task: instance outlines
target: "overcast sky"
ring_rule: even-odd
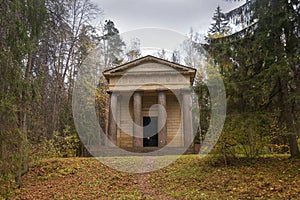
[[[183,34],[187,34],[192,26],[195,31],[206,33],[212,21],[213,14],[217,6],[220,5],[223,11],[226,12],[246,2],[243,0],[239,2],[220,0],[93,0],[104,12],[104,18],[112,20],[120,31],[122,33],[136,29],[153,27],[174,30]]]

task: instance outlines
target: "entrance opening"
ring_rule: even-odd
[[[143,117],[143,146],[146,147],[157,147],[158,145],[158,117]]]

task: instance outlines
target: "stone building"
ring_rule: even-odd
[[[151,56],[146,56],[130,62],[113,68],[108,69],[102,73],[107,80],[109,87],[108,92],[110,95],[110,101],[108,133],[107,133],[109,140],[108,144],[112,146],[116,145],[123,148],[159,148],[168,145],[168,147],[180,147],[189,146],[193,140],[192,115],[191,107],[192,103],[190,87],[193,83],[196,72],[195,69],[155,57]]]

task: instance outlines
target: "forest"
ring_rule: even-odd
[[[103,10],[90,0],[0,0],[0,84],[0,198],[9,199],[16,189],[22,188],[22,179],[36,163],[43,163],[47,159],[57,159],[83,157],[89,156],[77,134],[73,119],[72,108],[72,97],[74,86],[78,73],[91,50],[97,49],[102,53],[98,62],[106,69],[141,57],[142,55],[138,38],[133,39],[131,44],[127,44],[123,41],[116,24],[108,19],[104,19]],[[203,41],[197,32],[191,30],[188,35],[189,41],[184,44],[185,58],[177,49],[167,58],[165,51],[156,52],[156,56],[175,62],[183,61],[185,65],[194,67],[197,63],[188,49],[200,54],[204,48],[211,56],[211,61],[220,73],[225,84],[227,105],[227,117],[221,137],[211,153],[211,159],[208,163],[218,163],[226,167],[233,163],[239,163],[241,158],[249,162],[262,162],[261,157],[276,155],[287,156],[292,159],[292,164],[285,160],[281,162],[283,166],[295,166],[294,176],[299,178],[300,114],[300,6],[298,0],[248,0],[245,4],[225,14],[219,6],[212,15],[212,23]],[[201,126],[194,140],[195,144],[203,142],[208,129],[211,113],[210,95],[205,80],[199,76],[193,87],[199,99]],[[100,126],[105,129],[108,110],[107,104],[108,96],[106,92],[107,84],[104,79],[100,79],[97,89],[95,103]],[[86,165],[84,158],[79,158],[71,165],[75,171],[74,163],[82,162]],[[127,198],[123,196],[114,196],[107,199]],[[239,26],[239,30],[233,30],[232,25]],[[33,172],[40,173],[37,168],[33,168]],[[199,165],[192,160],[198,170]],[[143,177],[138,180],[144,184]],[[169,199],[164,196],[159,196],[164,199]],[[223,196],[213,196],[218,199]],[[130,174],[130,181],[134,178]],[[126,196],[130,199],[136,198]],[[172,198],[177,199],[176,195]]]

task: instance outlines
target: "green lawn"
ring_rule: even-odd
[[[243,159],[230,163],[226,169],[222,162],[213,162],[212,159],[199,160],[197,155],[187,155],[182,157],[171,165],[158,171],[144,174],[131,174],[119,172],[111,169],[99,163],[96,159],[90,158],[45,159],[31,167],[29,172],[23,178],[23,185],[21,189],[15,190],[15,194],[11,199],[300,199],[300,159],[290,159],[286,156],[280,156],[260,158],[255,163],[250,163]]]

